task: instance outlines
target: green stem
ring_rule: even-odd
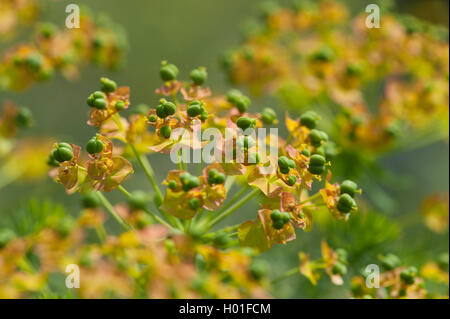
[[[207,229],[210,229],[218,223],[230,215],[241,207],[246,203],[252,198],[259,193],[259,189],[256,188],[240,200],[227,209],[221,213],[216,217],[207,225]]]
[[[110,202],[108,200],[101,192],[97,192],[97,194],[106,210],[110,213],[117,222],[126,230],[131,230],[131,226],[130,226],[119,216],[117,214],[114,209],[114,208]]]
[[[314,201],[314,200],[319,198],[320,196],[321,198],[321,193],[319,192],[317,193],[305,200],[298,203],[298,205],[302,205],[306,203]]]
[[[130,144],[129,144],[138,162],[144,171],[154,190],[161,201],[163,200],[163,195],[156,181],[154,176],[154,172],[149,161],[148,161],[147,157],[139,153],[135,147],[131,142]],[[180,225],[179,221],[175,218],[169,215],[163,211],[159,209],[158,209],[165,219],[167,220],[173,225],[177,224],[178,226]]]
[[[163,197],[162,193],[155,179],[153,170],[150,163],[149,163],[147,158],[143,155],[138,152],[134,145],[130,143],[131,144],[129,144],[138,162],[144,171],[153,188],[157,195],[158,196],[159,196],[161,200]]]
[[[143,210],[149,215],[156,221],[161,224],[164,225],[173,231],[178,232],[178,230],[173,227],[173,226],[163,219],[151,211],[146,207]],[[123,186],[119,185],[117,189],[123,193],[123,194],[129,198],[132,196],[131,193],[126,190]]]
[[[105,229],[103,226],[104,225],[100,225],[95,228],[97,235],[98,236],[101,243],[103,243],[105,240],[107,236]]]
[[[271,284],[275,284],[276,283],[299,273],[299,267],[295,267],[295,268],[289,270],[283,274],[275,278],[271,281]]]
[[[219,211],[219,214],[228,208],[242,196],[242,195],[251,187],[247,186],[243,188],[237,193],[229,200],[224,205]]]

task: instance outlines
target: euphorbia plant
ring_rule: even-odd
[[[142,104],[135,106],[128,118],[121,114],[130,107],[130,89],[106,78],[101,79],[100,90],[89,94],[86,102],[90,108],[88,124],[98,129],[98,133],[87,142],[85,157],[82,147],[66,142],[56,143],[48,161],[56,167],[50,172],[55,180],[66,188],[68,193],[79,192],[85,194],[96,193],[105,207],[125,229],[129,230],[133,227],[123,220],[103,193],[118,190],[126,196],[130,207],[144,211],[175,234],[185,233],[198,242],[209,243],[220,248],[229,248],[238,244],[263,252],[277,243],[283,244],[296,238],[294,228],[307,230],[311,228],[314,214],[323,207],[328,209],[336,219],[347,219],[358,209],[354,197],[359,191],[355,182],[332,183],[331,162],[324,150],[329,136],[317,128],[320,117],[313,112],[309,112],[299,119],[292,119],[286,114],[285,123],[290,135],[286,139],[271,134],[262,138],[256,137],[255,130],[278,123],[276,114],[271,108],[264,108],[261,113],[249,113],[250,98],[234,89],[225,96],[211,94],[211,90],[205,86],[207,71],[203,68],[194,69],[190,74],[191,81],[184,82],[177,79],[179,72],[175,65],[163,61],[160,72],[164,84],[154,92],[162,97],[154,109]],[[135,160],[148,179],[154,192],[153,205],[141,190],[128,191],[121,183],[135,171],[129,160]],[[261,198],[260,210],[254,213],[255,219],[236,225],[221,223],[253,198]],[[157,181],[151,163],[147,156],[151,153],[164,153],[176,162],[162,183]],[[191,150],[200,152],[200,169],[196,174],[186,163]],[[196,134],[198,129],[205,132],[211,128],[223,136],[212,140]],[[215,153],[213,158],[205,157],[205,152],[211,150],[213,145]],[[238,189],[234,196],[230,196],[232,187]],[[215,229],[220,222],[223,229]]]

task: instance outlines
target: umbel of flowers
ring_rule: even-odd
[[[417,145],[448,137],[449,99],[449,62],[448,29],[432,25],[407,16],[396,15],[383,8],[382,28],[368,28],[365,22],[368,14],[364,13],[352,17],[345,5],[338,1],[330,0],[317,1],[299,0],[284,6],[276,1],[264,1],[261,7],[261,17],[247,31],[241,45],[225,54],[223,64],[232,82],[246,86],[257,94],[276,94],[290,109],[303,112],[307,109],[317,110],[322,116],[335,141],[343,150],[376,155],[399,145]],[[381,99],[373,98],[381,93]]]
[[[162,224],[175,233],[184,233],[201,242],[210,243],[222,248],[231,247],[237,244],[263,252],[277,243],[282,244],[295,239],[295,228],[307,230],[311,228],[313,215],[322,208],[327,208],[336,219],[346,219],[356,212],[357,206],[354,197],[360,192],[355,182],[331,183],[331,163],[324,149],[328,139],[327,134],[319,129],[319,116],[313,112],[307,112],[299,119],[292,119],[286,114],[285,123],[290,135],[285,139],[277,136],[278,157],[267,155],[250,135],[233,135],[219,145],[220,157],[225,158],[225,145],[231,141],[234,156],[231,160],[223,161],[218,157],[214,163],[204,164],[200,174],[195,174],[184,161],[179,161],[162,183],[156,181],[153,169],[146,154],[155,152],[167,154],[181,146],[206,148],[211,141],[201,140],[194,144],[195,134],[189,134],[191,140],[175,138],[172,133],[181,128],[191,133],[197,125],[203,129],[215,128],[224,133],[226,129],[247,129],[273,125],[278,122],[276,113],[271,108],[265,108],[259,113],[249,113],[250,99],[239,91],[233,89],[225,96],[213,96],[210,89],[204,85],[207,79],[207,70],[201,67],[190,72],[190,81],[184,82],[178,80],[178,67],[163,61],[160,72],[164,84],[155,92],[162,96],[159,103],[152,108],[142,104],[134,106],[128,118],[122,114],[130,107],[130,88],[118,86],[114,80],[102,78],[99,90],[88,95],[86,102],[90,109],[88,125],[98,128],[98,134],[90,139],[84,148],[71,143],[64,142],[56,143],[48,161],[54,168],[51,173],[55,180],[66,188],[68,193],[80,192],[86,195],[94,192],[100,196],[105,207],[125,229],[133,228],[123,221],[102,193],[118,190],[128,198],[130,206],[145,211],[157,222]],[[262,197],[260,210],[254,213],[255,219],[236,225],[223,224],[224,228],[212,232],[214,227],[235,212],[255,196]],[[135,160],[148,179],[154,191],[153,202],[141,191],[128,192],[121,183],[134,172],[130,161]],[[238,150],[242,150],[244,158],[241,162],[237,157]],[[311,192],[314,183],[320,188],[315,194]],[[228,196],[234,187],[236,195]]]
[[[53,24],[44,22],[36,24],[34,40],[16,45],[6,51],[0,58],[0,89],[11,90],[23,90],[38,82],[46,81],[58,72],[68,79],[78,78],[80,66],[87,63],[94,63],[109,69],[115,69],[122,63],[127,46],[126,38],[123,32],[118,26],[107,20],[96,19],[83,8],[80,18],[80,28],[68,29],[59,27]],[[12,15],[6,11],[5,15]],[[0,24],[0,35],[1,33],[1,22]]]

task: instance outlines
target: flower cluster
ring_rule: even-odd
[[[382,18],[383,28],[367,28],[365,24],[366,14],[351,17],[346,7],[337,1],[326,0],[322,1],[297,1],[294,5],[285,7],[273,1],[263,3],[263,20],[252,28],[240,47],[227,53],[223,61],[230,78],[235,83],[246,85],[257,94],[275,93],[292,109],[303,111],[307,108],[312,108],[322,115],[328,127],[332,127],[333,137],[341,148],[362,153],[376,153],[391,148],[394,141],[419,143],[419,138],[428,140],[430,134],[442,138],[448,137],[449,62],[448,30],[429,25],[411,18],[397,17],[389,13],[384,13]],[[378,101],[372,98],[380,90],[384,93]]]
[[[421,277],[417,268],[413,266],[403,266],[401,260],[395,255],[390,254],[380,257],[380,259],[383,270],[379,279],[380,288],[367,288],[366,279],[362,276],[357,276],[352,279],[352,292],[354,297],[368,299],[376,298],[391,299],[403,298],[412,299],[422,299],[427,297],[423,278]]]
[[[80,18],[81,29],[62,29],[50,23],[42,23],[36,26],[36,35],[34,40],[27,43],[19,44],[5,52],[0,59],[0,88],[12,90],[22,90],[37,82],[48,80],[56,72],[60,72],[65,78],[72,79],[78,77],[80,65],[87,62],[95,63],[108,68],[115,68],[122,62],[127,43],[122,30],[108,21],[95,20],[88,12],[82,12]]]
[[[317,281],[320,277],[320,271],[322,268],[326,272],[333,284],[338,285],[344,284],[343,277],[347,272],[347,251],[341,248],[334,250],[329,247],[324,240],[321,244],[321,248],[322,258],[315,260],[310,260],[309,255],[302,252],[299,253],[300,264],[299,269],[300,273],[310,280],[313,285],[317,285]]]
[[[18,137],[19,132],[33,125],[34,121],[31,111],[26,107],[20,107],[11,102],[5,102],[1,111],[0,116],[0,188],[4,187],[17,179],[26,180],[33,180],[41,178],[45,176],[48,169],[45,163],[45,159],[51,146],[51,139],[41,138],[26,138]]]
[[[26,25],[32,23],[36,18],[38,14],[40,7],[37,0],[3,0],[0,4],[0,37],[7,37],[12,35],[17,27],[21,25]]]
[[[88,95],[86,102],[90,109],[88,124],[99,129],[99,133],[86,144],[89,160],[82,159],[80,146],[63,142],[55,145],[48,162],[57,167],[50,172],[57,182],[63,184],[69,193],[80,192],[119,190],[127,197],[132,207],[139,208],[176,233],[183,232],[198,241],[222,248],[229,248],[237,244],[263,252],[277,243],[283,244],[296,238],[294,228],[311,229],[313,215],[323,207],[327,208],[336,219],[346,219],[358,209],[354,197],[360,191],[355,182],[331,183],[330,158],[326,150],[328,135],[317,128],[319,117],[313,112],[307,112],[300,118],[295,120],[286,115],[286,125],[290,134],[287,140],[277,136],[268,136],[257,144],[253,129],[277,123],[277,115],[272,109],[264,108],[261,113],[249,113],[250,99],[238,90],[232,90],[225,96],[212,96],[210,88],[206,87],[207,71],[202,66],[190,72],[190,81],[184,82],[177,80],[179,72],[175,65],[163,61],[159,72],[164,84],[155,92],[163,97],[154,108],[139,104],[130,108],[130,88],[119,86],[112,79],[102,78],[100,89]],[[257,195],[263,195],[261,207],[254,219],[211,233],[211,229]],[[134,170],[126,158],[134,158],[142,169],[154,190],[153,210],[147,194],[138,191],[129,192],[120,184]],[[169,171],[162,184],[167,187],[164,194],[155,178],[152,167],[145,154],[151,152],[176,155],[176,169]],[[212,162],[199,162],[204,167],[198,176],[189,171],[187,165],[191,151],[202,151],[214,145],[216,153]],[[214,128],[226,137],[209,140],[195,134],[198,128],[205,130]],[[316,194],[311,194],[314,181],[324,180],[325,185]],[[108,203],[110,213],[127,229],[131,226],[124,222]],[[235,184],[241,189],[231,199],[228,194]],[[129,108],[131,112],[128,118],[121,115]],[[273,147],[277,156],[267,152]],[[184,134],[175,134],[181,129]],[[227,130],[234,133],[227,136]]]
[[[91,194],[82,200],[86,207],[77,220],[65,215],[54,218],[47,216],[41,228],[30,234],[20,237],[9,229],[0,229],[0,298],[52,298],[56,297],[89,298],[261,298],[269,297],[264,278],[266,271],[253,257],[251,252],[240,250],[224,252],[208,245],[197,245],[186,235],[170,235],[165,227],[153,224],[153,220],[141,219],[138,223],[136,217],[122,211],[121,216],[129,223],[135,225],[135,230],[122,233],[118,236],[106,236],[104,228],[105,216],[103,210],[96,206],[98,199]],[[60,281],[56,292],[49,286],[50,278],[58,275],[65,276],[68,263],[78,265],[81,280],[79,288],[71,291],[63,289],[64,281]],[[93,241],[88,235],[93,231],[97,234],[98,239]]]

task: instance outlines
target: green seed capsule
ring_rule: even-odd
[[[205,69],[203,68],[197,68],[199,69],[194,69],[190,74],[190,78],[193,82],[194,84],[198,85],[202,85],[206,82],[207,78],[207,73]]]
[[[156,122],[157,119],[156,116],[152,115],[151,114],[148,118],[149,122],[153,123]]]
[[[353,63],[346,66],[346,73],[348,76],[357,77],[361,76],[362,75],[364,71],[364,67],[361,64],[357,63]]]
[[[41,69],[43,62],[43,56],[37,53],[32,53],[27,57],[25,61],[30,68],[34,71],[38,71]]]
[[[163,137],[165,138],[169,138],[171,134],[172,130],[170,126],[164,126],[160,128],[160,132]]]
[[[311,165],[308,167],[308,171],[313,174],[318,175],[322,175],[325,171],[325,166],[317,166]]]
[[[95,97],[91,94],[86,100],[87,105],[91,107],[94,107]]]
[[[229,91],[226,96],[227,99],[230,103],[235,104],[242,95],[243,97],[243,95],[239,90],[233,89]]]
[[[195,211],[200,207],[201,203],[199,199],[197,198],[193,198],[189,200],[189,206],[191,209]]]
[[[192,176],[188,181],[187,185],[189,188],[190,189],[198,187],[200,184],[199,178],[194,176]]]
[[[315,148],[314,152],[313,150],[313,155],[319,155],[325,158],[326,158],[325,148],[322,146]]]
[[[330,62],[334,60],[335,56],[334,50],[327,46],[324,46],[313,55],[313,59],[316,61],[325,62]]]
[[[72,146],[68,143],[62,142],[58,144],[58,148],[66,148],[72,151]]]
[[[260,157],[259,153],[255,152],[251,152],[253,153],[248,154],[248,163],[252,164],[256,164],[260,163]]]
[[[336,275],[345,275],[347,272],[347,268],[343,263],[339,262],[338,262],[337,263],[333,265],[331,272]]]
[[[278,230],[282,229],[286,223],[282,220],[277,220],[273,222],[273,227]]]
[[[86,208],[95,208],[100,206],[101,204],[101,202],[99,198],[95,192],[90,192],[82,196],[81,202],[83,207]]]
[[[72,149],[67,148],[63,147],[60,147],[53,150],[52,154],[55,159],[59,162],[61,163],[62,162],[69,161],[73,159],[73,154]]]
[[[310,161],[310,165],[313,166],[324,166],[326,162],[326,159],[322,156],[318,154],[315,154],[311,156]]]
[[[295,169],[296,165],[295,161],[291,159],[288,159],[288,167],[291,169]]]
[[[98,109],[104,109],[106,108],[108,104],[106,100],[102,98],[98,99],[95,99],[93,103],[93,106]]]
[[[103,150],[104,146],[103,142],[95,137],[91,139],[90,139],[87,144],[86,147],[86,151],[90,154],[95,154],[99,153]]]
[[[117,90],[117,86],[116,82],[107,78],[101,78],[101,91],[106,92],[104,93],[109,93],[113,92]]]
[[[213,168],[209,170],[208,173],[208,177],[212,177],[216,176],[219,172],[219,171]]]
[[[307,149],[303,149],[301,153],[303,153],[301,154],[307,157],[310,157],[311,156],[311,152]]]
[[[40,26],[40,30],[39,31],[40,35],[47,39],[52,37],[56,32],[57,31],[57,27],[53,24],[49,23],[45,23]]]
[[[188,107],[187,112],[187,114],[191,117],[195,117],[202,114],[202,109],[200,105],[198,104],[192,104]]]
[[[338,200],[337,207],[338,210],[343,213],[347,213],[351,211],[355,206],[356,208],[356,203],[352,197],[348,194],[344,194],[340,196]]]
[[[204,112],[203,110],[200,117],[201,121],[205,121],[207,120],[209,116],[208,112],[204,110]]]
[[[164,64],[160,69],[160,75],[162,80],[168,82],[166,81],[170,81],[175,80],[178,75],[179,71],[177,67],[173,64]]]
[[[309,137],[312,145],[316,147],[318,147],[322,145],[322,142],[324,142],[328,140],[328,136],[326,133],[319,130],[314,129],[310,131]]]
[[[170,180],[168,183],[168,188],[172,190],[176,189],[178,187],[178,183],[174,180]]]
[[[115,106],[116,110],[120,111],[120,110],[124,109],[125,105],[126,104],[122,101],[120,100],[116,102]]]
[[[437,262],[440,268],[445,270],[448,271],[449,263],[449,253],[443,253],[438,256]]]
[[[281,168],[289,168],[289,163],[290,159],[285,156],[281,156],[278,160],[278,166]]]
[[[191,175],[189,173],[185,172],[186,173],[182,173],[180,176],[180,179],[183,185],[187,185],[188,182],[191,177]]]
[[[245,131],[245,130],[249,128],[254,124],[253,119],[246,117],[240,117],[237,121],[236,123],[238,127]]]
[[[287,180],[287,184],[290,186],[296,185],[295,184],[297,181],[297,177],[294,175],[290,175]]]
[[[264,108],[261,113],[261,119],[265,125],[266,124],[269,125],[274,123],[277,118],[277,116],[275,112],[272,108]]]
[[[287,212],[283,212],[281,218],[281,219],[284,223],[288,223],[290,220],[290,214]]]
[[[387,270],[391,270],[400,266],[401,265],[401,261],[399,257],[393,254],[388,254],[381,259],[381,266]]]
[[[319,117],[316,112],[310,111],[308,111],[304,113],[300,118],[301,125],[305,126],[310,129],[314,129],[316,126],[319,119]]]
[[[216,233],[216,234],[214,237],[213,242],[215,246],[221,247],[225,247],[229,244],[231,239],[230,238],[227,234],[226,232],[220,231]]]
[[[100,91],[94,91],[96,92],[92,93],[92,95],[94,98],[95,99],[100,99],[100,98],[104,99],[105,97],[104,93]]]
[[[176,110],[176,105],[174,103],[166,101],[166,102],[163,103],[164,108],[166,116],[170,116],[175,114]]]
[[[251,103],[250,99],[249,98],[245,96],[241,96],[235,103],[235,104],[238,109],[240,113],[245,113],[250,105]]]
[[[260,280],[266,276],[269,272],[269,266],[267,262],[263,260],[253,260],[249,267],[249,271],[252,277],[256,280]]]
[[[141,191],[136,191],[131,194],[131,195],[128,199],[128,203],[129,207],[133,210],[141,210],[145,209],[150,200],[146,193],[145,193]]]
[[[47,162],[47,165],[54,167],[58,167],[59,166],[59,162],[54,158],[53,152],[52,151],[49,155]]]
[[[340,194],[348,194],[352,197],[354,197],[358,187],[356,183],[350,180],[345,180],[340,186]]]
[[[415,281],[415,276],[417,275],[417,271],[418,272],[416,267],[410,267],[407,269],[402,271],[400,274],[401,279],[405,282],[410,285],[414,283]]]
[[[31,112],[28,108],[24,107],[20,107],[16,116],[15,119],[16,124],[20,127],[27,127],[31,126],[33,117]]]
[[[221,173],[218,173],[214,178],[214,184],[223,184],[225,181],[225,175]]]
[[[166,114],[166,110],[163,104],[161,104],[156,107],[156,112],[157,116],[163,119],[167,117],[168,115]]]

